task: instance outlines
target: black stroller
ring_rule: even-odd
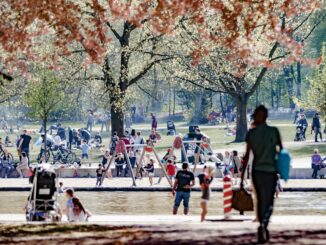
[[[33,185],[28,200],[26,207],[26,221],[49,221],[53,222],[61,220],[61,211],[56,199],[56,175],[54,172],[38,167],[34,169],[34,176],[32,177],[32,181]]]
[[[305,129],[301,126],[297,126],[296,128],[296,132],[295,136],[294,141],[305,141],[304,130]]]
[[[168,136],[172,136],[176,135],[176,131],[174,122],[172,121],[167,121],[167,134]]]

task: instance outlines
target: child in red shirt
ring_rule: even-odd
[[[175,163],[171,162],[173,161],[169,159],[168,161],[167,159],[167,162],[166,169],[168,177],[171,179],[171,182],[175,176],[176,172],[176,168]]]

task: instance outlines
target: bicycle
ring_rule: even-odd
[[[60,162],[64,164],[71,164],[75,161],[76,157],[76,154],[70,150],[66,149],[65,149],[61,146],[57,147],[59,148],[49,147],[47,147],[46,154],[46,161],[49,161],[50,157],[52,156],[53,161],[51,162],[54,164],[58,162]],[[44,153],[44,151],[41,151],[38,157],[39,160]]]
[[[4,147],[0,146],[0,158],[3,158],[5,153],[3,148]],[[10,153],[8,153],[9,157],[9,159],[12,163],[14,159],[14,158],[12,154]]]

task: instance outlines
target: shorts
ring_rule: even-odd
[[[207,190],[206,188],[202,190],[202,194],[201,199],[207,201],[209,201],[210,197],[210,191],[207,187]]]
[[[177,190],[176,194],[174,206],[174,208],[178,208],[180,206],[182,199],[183,201],[184,208],[189,208],[190,192],[178,191]]]
[[[87,153],[83,153],[82,155],[82,159],[86,158],[87,160],[88,158],[88,154]]]
[[[148,175],[150,177],[154,177],[154,172],[149,172]]]

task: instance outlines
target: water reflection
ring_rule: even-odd
[[[82,201],[87,209],[88,209],[94,214],[145,214],[149,215],[158,214],[170,214],[172,209],[173,201],[173,197],[171,193],[165,192],[80,192],[76,194]],[[322,193],[281,193],[281,197],[276,200],[275,214],[282,215],[309,215],[326,214],[326,196]],[[0,213],[22,213],[27,200],[28,192],[0,192]],[[213,192],[209,205],[209,214],[214,215],[221,215],[223,211],[222,208],[222,193]],[[193,192],[190,203],[191,215],[200,215],[200,192]],[[58,199],[63,208],[67,199],[63,193]],[[182,213],[182,208],[179,212]]]

